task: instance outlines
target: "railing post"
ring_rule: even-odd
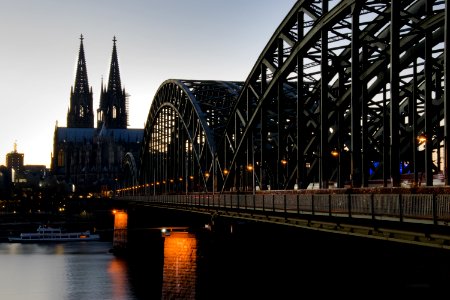
[[[245,209],[246,211],[248,207],[247,204],[247,195],[245,195],[245,200],[244,203]]]
[[[432,210],[433,224],[436,225],[438,224],[437,207],[437,195],[433,193],[432,202]]]
[[[330,218],[332,215],[331,200],[331,194],[328,194],[328,205],[329,207],[328,206],[329,213]]]
[[[232,210],[233,206],[233,196],[237,196],[238,195],[234,195],[230,194],[230,207]]]
[[[315,215],[314,202],[314,194],[312,194],[311,197],[311,214],[314,215]]]
[[[299,194],[296,195],[296,200],[297,214],[300,214],[299,201]]]
[[[272,197],[272,211],[275,212],[275,194],[273,194]]]
[[[352,209],[351,209],[352,207],[351,202],[352,204],[351,197],[352,199],[351,194],[350,192],[348,195],[348,215],[350,219],[352,216]]]
[[[225,209],[226,211],[227,209],[227,200],[226,195],[224,195],[223,202],[223,206]],[[229,195],[229,200],[231,204],[231,195]]]
[[[371,210],[372,220],[375,220],[375,208],[374,199],[374,195],[372,192],[371,197]]]
[[[398,194],[399,198],[399,221],[402,222],[403,222],[403,202],[402,195],[400,194]]]

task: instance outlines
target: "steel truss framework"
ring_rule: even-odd
[[[147,188],[156,193],[176,193],[192,191],[209,191],[208,186],[211,190],[213,180],[217,181],[214,175],[222,170],[216,170],[217,165],[215,162],[217,149],[216,142],[223,136],[227,122],[244,83],[234,82],[174,80],[167,80],[159,88],[153,100],[145,127],[141,163],[140,180]]]
[[[227,191],[306,188],[315,182],[321,188],[328,188],[331,183],[342,188],[346,183],[356,187],[366,187],[375,182],[384,186],[399,186],[406,175],[415,184],[422,180],[428,186],[433,185],[433,175],[442,173],[448,185],[450,149],[448,144],[450,111],[448,86],[449,74],[449,54],[446,50],[449,38],[448,1],[414,0],[319,1],[303,0],[296,3],[277,29],[262,52],[245,83],[205,81],[169,80],[161,85],[152,103],[146,124],[139,176],[142,184],[152,187],[154,192]]]

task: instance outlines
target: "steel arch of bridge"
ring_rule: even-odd
[[[166,80],[159,88],[153,100],[144,131],[144,139],[141,160],[140,180],[147,190],[156,193],[172,193],[204,191],[211,192],[217,190],[217,178],[212,174],[217,174],[215,161],[217,148],[216,143],[217,137],[222,136],[231,110],[236,102],[242,83],[236,82],[180,80]]]
[[[154,98],[146,125],[140,177],[147,184],[159,184],[170,179],[183,181],[184,191],[194,190],[194,186],[189,186],[189,176],[194,176],[198,189],[222,191],[305,188],[315,182],[322,188],[328,188],[331,183],[342,188],[346,182],[355,187],[366,186],[375,182],[383,186],[399,186],[403,177],[407,176],[415,184],[422,180],[427,185],[433,185],[433,175],[443,173],[448,185],[450,148],[447,144],[450,111],[448,85],[449,74],[447,45],[449,40],[448,1],[414,0],[319,1],[303,0],[296,3],[275,31],[243,84],[229,83],[233,89],[221,89],[222,95],[202,93],[204,84],[213,89],[226,83],[198,81],[168,81],[162,85]],[[221,96],[232,99],[225,110]],[[159,189],[164,192],[181,191],[181,186],[177,190]]]
[[[131,152],[127,152],[129,153],[126,153],[122,161],[123,174],[123,178],[121,178],[121,184],[125,187],[133,187],[138,185],[138,173],[137,175],[138,169],[136,163],[135,158]],[[116,189],[119,188],[116,185]]]

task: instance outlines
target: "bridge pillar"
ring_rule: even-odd
[[[360,25],[359,14],[362,6],[357,2],[356,2],[352,10],[352,30],[351,53],[352,62],[351,63],[351,143],[351,182],[353,187],[361,187],[362,156],[361,149],[362,145],[361,130],[362,107],[361,104],[360,60],[359,53],[360,43],[359,39],[360,31]]]
[[[123,211],[114,211],[114,224],[113,247],[113,252],[122,252],[126,250],[128,241],[128,216],[127,212]]]

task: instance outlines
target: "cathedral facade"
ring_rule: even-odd
[[[116,38],[113,39],[113,47],[108,81],[105,86],[102,79],[99,106],[96,113],[97,118],[96,127],[94,127],[93,93],[88,81],[84,48],[83,43],[83,36],[81,35],[75,83],[70,92],[70,102],[67,114],[67,127],[60,127],[56,124],[54,134],[53,149],[51,161],[51,172],[59,180],[71,185],[80,193],[93,193],[117,189],[117,184],[123,175],[122,161],[126,154],[133,156],[138,163],[144,129],[128,129],[128,96],[121,86],[121,82],[116,44]]]

